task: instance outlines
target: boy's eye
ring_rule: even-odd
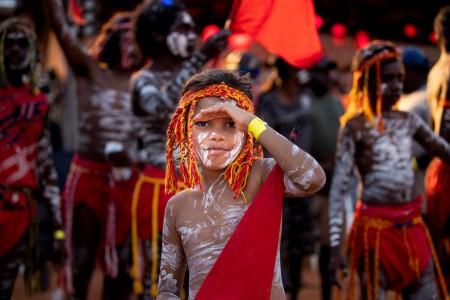
[[[234,121],[231,121],[227,122],[227,127],[235,128],[236,126]]]
[[[203,121],[199,121],[201,122],[196,122],[195,125],[198,126],[203,127],[207,126],[207,122]]]

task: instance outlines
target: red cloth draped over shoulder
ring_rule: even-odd
[[[195,299],[202,300],[221,299],[225,300],[232,299],[270,299],[281,223],[283,189],[283,171],[276,165],[261,188],[224,248],[202,285]]]

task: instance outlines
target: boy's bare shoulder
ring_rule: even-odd
[[[185,190],[179,192],[170,198],[166,206],[170,206],[175,209],[181,206],[181,207],[185,207],[186,202],[195,197],[195,195],[199,193],[198,191],[185,189]]]

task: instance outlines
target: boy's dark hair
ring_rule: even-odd
[[[358,71],[362,71],[361,68],[363,68],[365,64],[370,60],[378,55],[384,51],[393,53],[397,53],[397,49],[391,42],[385,41],[376,40],[364,47],[359,49],[356,53],[352,61],[352,72]],[[382,60],[381,62],[382,64],[396,60],[394,57],[390,59]],[[373,65],[369,66],[372,67]]]
[[[381,67],[385,66],[384,65],[393,61],[399,61],[400,57],[396,48],[391,42],[385,41],[376,40],[364,47],[359,49],[356,53],[352,61],[352,72],[360,72],[369,71],[369,75],[368,81],[370,88],[375,88],[374,85],[377,81],[376,66],[378,60]],[[364,84],[364,76],[362,76],[358,82],[358,90],[362,91]]]
[[[375,124],[375,116],[381,115],[382,99],[381,82],[378,81],[381,79],[381,70],[384,65],[390,62],[396,61],[400,61],[400,57],[395,46],[391,43],[387,41],[375,40],[357,51],[352,61],[353,81],[352,88],[349,94],[351,103],[345,114],[341,118],[342,125],[361,110],[372,126],[376,126],[382,132],[384,127],[382,122],[383,118],[378,118],[378,125]]]
[[[436,16],[434,20],[434,29],[437,35],[440,44],[445,46],[445,48],[446,52],[450,52],[450,45],[449,41],[450,37],[450,5],[446,5],[441,8]]]
[[[224,83],[228,86],[241,91],[250,99],[252,99],[252,91],[251,93],[252,80],[250,74],[241,75],[238,71],[228,70],[210,69],[194,75],[186,82],[182,89],[182,95],[190,91],[197,91],[211,85]]]
[[[167,36],[177,16],[180,12],[185,11],[185,6],[179,0],[156,0],[152,2],[145,2],[136,9],[136,14],[134,22],[134,39],[136,44],[144,56],[152,58],[156,56],[161,50],[158,42],[152,33],[157,32]]]

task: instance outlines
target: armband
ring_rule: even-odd
[[[57,240],[61,240],[65,239],[65,234],[63,230],[59,229],[59,230],[54,231],[54,239]]]
[[[448,99],[443,98],[439,100],[438,106],[444,108],[450,108],[450,100]]]
[[[248,133],[252,135],[255,139],[258,139],[261,133],[265,131],[267,129],[266,125],[267,123],[256,117],[249,123],[248,128]]]

